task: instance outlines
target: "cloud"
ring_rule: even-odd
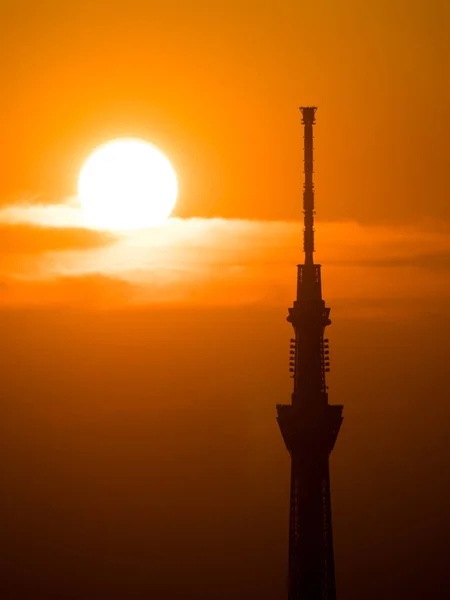
[[[7,222],[23,228],[22,241],[16,240],[16,251],[21,246],[30,250],[27,258],[12,257],[4,272],[9,281],[52,282],[46,289],[58,298],[57,288],[67,289],[73,279],[81,289],[85,284],[94,304],[108,303],[108,293],[104,293],[112,281],[124,286],[113,302],[120,298],[126,303],[150,304],[163,302],[179,302],[196,304],[231,305],[258,303],[287,306],[292,302],[295,292],[295,265],[302,260],[302,224],[294,222],[271,222],[244,220],[172,218],[160,227],[115,235],[89,230],[84,225],[74,200],[65,205],[13,207],[0,210],[0,223]],[[450,232],[440,229],[415,227],[367,226],[352,222],[318,222],[316,235],[317,261],[323,263],[324,296],[331,302],[354,308],[354,300],[383,310],[390,302],[398,313],[405,310],[405,302],[416,307],[432,302],[436,297],[450,299],[450,285],[447,271],[450,266]],[[95,287],[87,281],[109,281],[108,285]],[[43,227],[42,240],[38,240],[36,232]]]
[[[12,278],[20,278],[27,277],[37,279],[47,276],[42,270],[42,257],[48,253],[55,252],[63,252],[69,250],[88,250],[110,244],[115,240],[115,236],[110,232],[93,230],[85,227],[79,209],[73,201],[69,200],[66,204],[45,205],[29,204],[22,204],[7,206],[0,209],[0,275]]]
[[[57,204],[21,203],[14,204],[0,208],[0,224],[9,225],[33,225],[45,227],[66,228],[85,228],[86,224],[79,203],[76,198],[69,198],[65,201]]]
[[[352,266],[357,265],[371,267],[395,267],[399,268],[410,267],[431,270],[450,270],[450,250],[443,249],[442,251],[414,254],[410,256],[406,256],[387,258],[378,258],[363,260],[343,260],[338,264]]]
[[[51,251],[64,251],[70,249],[88,249],[103,246],[111,242],[114,237],[103,232],[98,232],[86,229],[61,228],[16,224],[18,225],[0,225],[0,253],[2,256],[14,254],[40,254]]]

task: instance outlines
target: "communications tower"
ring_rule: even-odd
[[[341,426],[343,405],[329,405],[326,381],[326,374],[329,370],[329,351],[328,340],[324,336],[326,326],[331,323],[329,318],[330,310],[322,299],[321,278],[321,265],[314,263],[314,214],[313,151],[313,127],[315,120],[316,107],[301,107],[304,129],[304,185],[303,200],[304,222],[304,263],[298,265],[297,286],[297,296],[287,318],[295,331],[290,346],[290,370],[293,381],[293,390],[291,404],[277,406],[277,420],[291,459],[288,600],[336,600],[336,594],[330,493],[329,456],[334,446]]]

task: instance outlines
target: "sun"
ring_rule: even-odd
[[[89,226],[97,229],[126,230],[138,229],[156,226],[166,221],[175,206],[178,190],[177,178],[175,172],[166,156],[157,147],[143,140],[131,138],[113,140],[95,149],[82,166],[78,182],[78,197]]]

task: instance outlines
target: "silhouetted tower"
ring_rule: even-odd
[[[291,457],[291,473],[288,600],[335,600],[336,596],[330,495],[329,456],[335,444],[342,421],[343,405],[329,405],[326,382],[326,374],[329,370],[329,351],[328,340],[324,338],[325,327],[331,323],[329,316],[330,310],[322,299],[321,280],[321,265],[314,263],[314,213],[313,154],[313,129],[316,107],[301,107],[304,129],[304,168],[305,178],[303,198],[304,208],[304,264],[298,264],[297,297],[287,319],[292,324],[295,334],[290,347],[290,369],[293,380],[292,404],[277,405],[278,421],[283,438]]]

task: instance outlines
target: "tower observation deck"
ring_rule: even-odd
[[[304,184],[303,201],[304,223],[304,263],[297,266],[297,296],[287,318],[295,331],[290,346],[290,370],[293,381],[293,391],[290,404],[277,405],[277,420],[291,460],[288,600],[336,600],[336,594],[330,492],[329,457],[334,446],[341,426],[343,405],[329,405],[326,381],[326,375],[329,370],[329,351],[328,340],[324,336],[326,327],[332,323],[329,318],[330,310],[322,299],[321,278],[321,265],[314,263],[314,214],[313,151],[313,126],[315,122],[316,107],[301,107],[304,129]]]

